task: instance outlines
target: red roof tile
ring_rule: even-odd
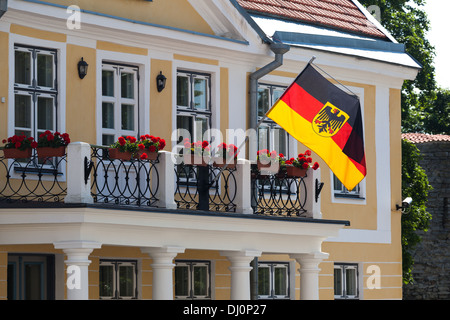
[[[402,139],[405,139],[413,143],[423,143],[439,141],[443,141],[450,142],[450,135],[443,135],[441,134],[433,135],[418,133],[406,133],[402,134]]]
[[[387,38],[385,34],[380,30],[371,22],[367,18],[351,0],[236,0],[247,12],[277,17],[281,18],[340,30],[364,35],[377,38]]]

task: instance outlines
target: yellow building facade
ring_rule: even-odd
[[[305,182],[311,212],[302,217],[271,214],[255,215],[251,210],[250,191],[238,190],[236,212],[197,211],[177,206],[176,197],[167,195],[176,184],[169,152],[176,153],[180,144],[176,129],[185,128],[197,138],[208,129],[216,129],[222,141],[239,145],[240,138],[232,135],[251,128],[250,76],[275,60],[267,21],[247,12],[235,1],[210,1],[180,0],[172,1],[116,0],[112,1],[8,0],[0,20],[0,135],[3,139],[22,132],[35,137],[45,129],[69,133],[73,144],[67,154],[67,168],[62,169],[60,183],[67,194],[91,193],[73,188],[70,179],[79,155],[91,155],[90,146],[108,146],[120,136],[149,134],[166,139],[166,153],[157,165],[160,176],[158,195],[167,203],[148,207],[106,203],[98,199],[74,201],[15,201],[5,190],[22,182],[17,161],[2,158],[1,180],[3,188],[0,204],[0,299],[108,299],[122,297],[136,299],[331,299],[402,299],[401,212],[395,206],[402,203],[401,190],[400,90],[405,79],[413,79],[420,67],[394,42],[362,38],[348,45],[351,36],[341,30],[332,44],[312,43],[284,41],[288,49],[280,66],[258,79],[258,107],[288,86],[314,55],[317,65],[327,71],[327,79],[350,90],[360,97],[363,114],[367,167],[367,177],[352,192],[343,188],[323,161],[313,153],[312,158],[320,163],[320,169]],[[236,188],[250,186],[249,176],[252,161],[256,160],[255,148],[277,148],[292,157],[306,149],[272,123],[266,123],[255,147],[245,144],[238,157],[244,159],[238,166]],[[87,75],[81,79],[76,68],[81,58],[88,64]],[[166,77],[165,89],[158,91],[157,78],[161,74]],[[41,181],[36,172],[27,172],[27,180]],[[316,182],[324,182],[320,192],[316,187]],[[44,186],[53,180],[44,176]],[[380,43],[374,51],[369,44]]]

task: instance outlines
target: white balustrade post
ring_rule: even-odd
[[[305,184],[306,188],[306,193],[307,197],[305,202],[306,216],[311,218],[318,219],[322,219],[321,208],[321,203],[320,196],[316,199],[316,185],[318,186],[321,182],[321,175],[320,168],[314,171],[311,167],[307,172],[307,176],[304,179]]]
[[[185,248],[173,246],[168,246],[166,247],[153,247],[141,248],[141,252],[149,254],[152,259],[152,264],[151,264],[153,275],[152,292],[153,296],[153,300],[173,300],[173,270],[175,266],[173,260],[177,255],[179,253],[184,253]]]
[[[221,255],[226,256],[231,263],[231,265],[229,268],[231,272],[231,300],[250,300],[251,296],[250,279],[250,271],[253,269],[250,265],[251,261],[253,261],[255,257],[261,256],[261,251],[253,250],[246,250],[242,251],[225,251],[220,253]]]
[[[253,210],[251,206],[251,161],[244,159],[238,159],[236,167],[236,182],[237,186],[235,202],[236,202],[236,213],[252,214]]]
[[[66,282],[67,292],[67,300],[89,300],[89,288],[88,267],[91,262],[88,258],[92,251],[101,247],[101,244],[97,242],[85,241],[62,241],[54,243],[55,249],[62,249],[67,256],[65,263],[67,266],[67,278]]]
[[[175,186],[175,164],[171,153],[166,151],[160,151],[158,160],[159,162],[155,164],[156,169],[158,172],[158,179],[153,179],[157,176],[153,174],[152,181],[152,190],[158,190],[155,195],[158,200],[159,207],[171,209],[176,209],[177,206],[174,200]],[[156,183],[160,184],[157,187]]]
[[[319,300],[319,273],[321,269],[318,266],[323,260],[328,258],[329,254],[321,252],[315,252],[313,253],[303,254],[299,254],[289,255],[293,258],[300,264],[300,300]]]
[[[67,194],[65,198],[65,203],[92,203],[93,199],[91,195],[91,189],[90,174],[87,178],[85,182],[85,158],[89,162],[91,159],[91,148],[88,143],[80,142],[72,142],[67,147]]]

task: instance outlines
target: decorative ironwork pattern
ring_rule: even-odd
[[[5,202],[9,203],[16,202],[63,202],[67,193],[67,189],[64,172],[67,164],[66,157],[38,158],[35,154],[31,158],[23,159],[8,159],[0,156],[0,203]]]
[[[260,175],[256,170],[252,170],[252,206],[254,214],[265,215],[274,215],[291,217],[292,216],[297,216],[299,217],[306,213],[305,205],[307,198],[307,188],[303,178],[297,178],[289,177],[284,174],[264,175]]]
[[[112,203],[124,205],[147,206],[156,207],[158,200],[156,196],[159,186],[159,174],[155,165],[159,159],[150,161],[148,160],[134,159],[127,161],[109,158],[108,148],[96,146],[92,146],[91,160],[85,167],[86,172],[91,174],[91,193],[95,202],[100,203]]]
[[[177,207],[182,209],[203,210],[207,210],[221,212],[236,212],[236,204],[234,203],[237,193],[237,183],[235,175],[236,169],[226,168],[221,171],[221,168],[208,165],[204,167],[193,165],[186,165],[182,163],[175,166],[176,185],[175,196],[175,200]],[[202,170],[207,176],[205,181],[201,176]],[[202,196],[207,204],[202,208]],[[217,179],[215,178],[220,175]]]

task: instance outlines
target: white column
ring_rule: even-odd
[[[153,274],[153,281],[152,286],[153,300],[173,300],[173,270],[175,265],[172,260],[177,256],[178,253],[184,253],[185,248],[170,246],[165,247],[155,247],[141,248],[141,252],[149,254],[153,261],[151,265]]]
[[[177,206],[174,200],[175,180],[175,175],[174,171],[175,163],[173,160],[172,153],[165,151],[159,151],[159,163],[156,163],[155,165],[158,172],[159,181],[159,186],[153,185],[151,190],[155,190],[157,188],[156,198],[159,199],[159,206],[164,208],[171,209],[176,209]],[[157,179],[152,179],[153,184]]]
[[[91,190],[90,175],[86,183],[85,179],[85,157],[90,161],[91,159],[91,148],[89,144],[82,142],[75,142],[69,144],[67,148],[67,194],[65,198],[65,203],[92,203],[93,199],[91,195]]]
[[[227,251],[221,252],[221,255],[226,256],[231,263],[231,267],[229,268],[231,272],[231,300],[250,300],[251,296],[250,283],[250,271],[253,269],[250,265],[251,261],[256,257],[261,256],[261,251],[251,250],[245,250],[243,251]]]
[[[318,267],[319,263],[328,258],[329,255],[327,253],[317,252],[312,253],[289,255],[293,258],[300,264],[300,300],[319,300],[319,273],[321,269]]]
[[[307,176],[304,180],[307,192],[307,198],[305,204],[306,213],[307,217],[318,219],[322,219],[321,208],[321,197],[319,196],[316,202],[316,179],[320,184],[321,180],[321,175],[320,168],[314,170],[310,168],[307,172]]]
[[[244,159],[238,159],[237,163],[236,180],[237,187],[236,198],[236,213],[252,214],[253,210],[251,206],[251,161]]]
[[[67,290],[67,300],[89,300],[89,288],[88,267],[91,262],[88,258],[92,251],[101,247],[101,244],[97,242],[83,241],[62,241],[54,243],[55,249],[62,249],[67,256],[65,262],[67,266],[67,278],[66,282]]]

